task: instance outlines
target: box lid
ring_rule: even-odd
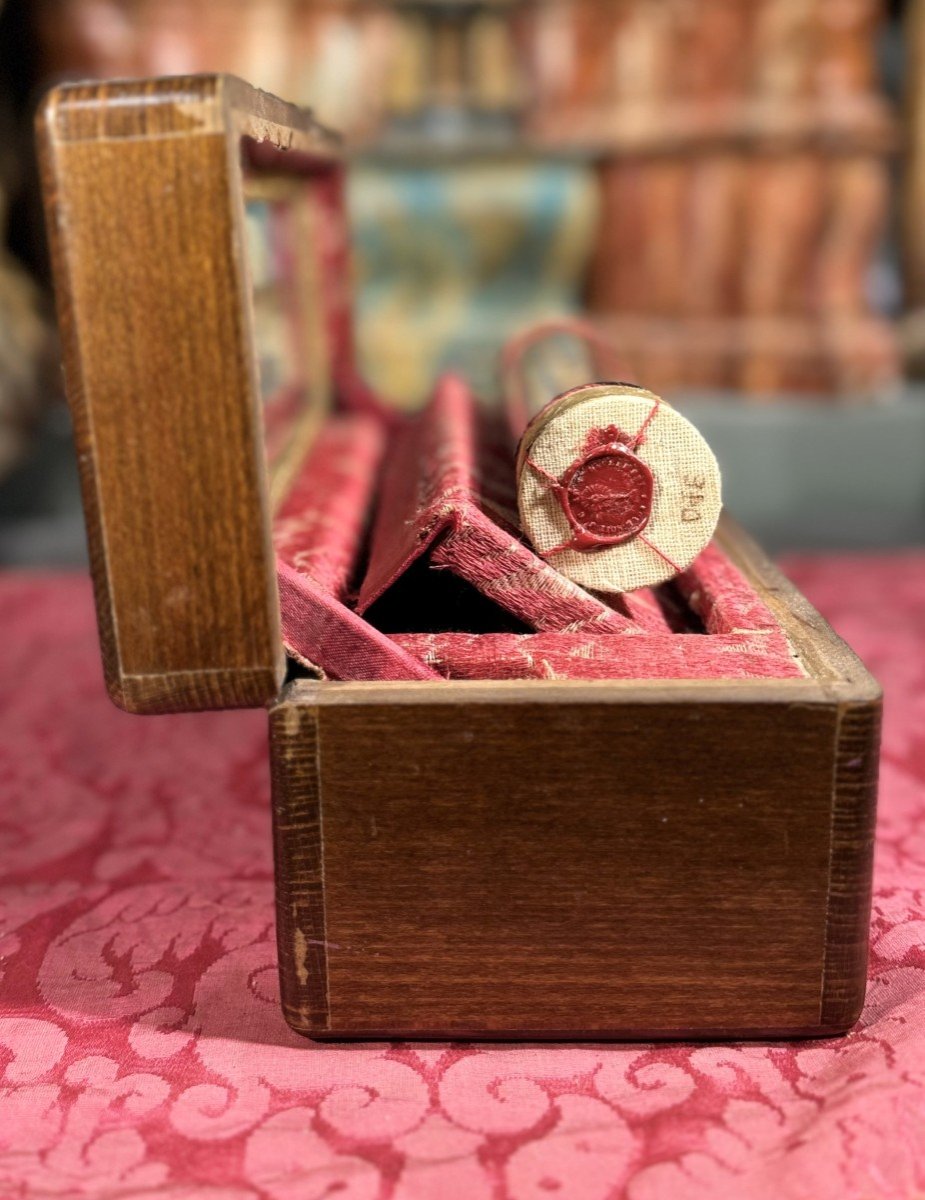
[[[245,207],[245,177],[262,174],[258,199],[275,204],[282,194],[265,191],[266,178],[298,177],[320,181],[324,205],[341,204],[339,142],[310,115],[229,76],[207,76],[64,86],[51,93],[40,111],[38,134],[68,395],[75,430],[105,678],[111,697],[128,711],[145,713],[262,705],[275,695],[285,673],[277,584],[270,530],[273,483],[318,418],[330,389],[316,384],[332,376],[332,347],[321,372],[315,346],[314,385],[285,380],[275,426],[262,394],[254,294],[256,274]],[[275,463],[268,467],[266,430],[273,433]],[[311,285],[323,294],[326,280],[316,278]]]

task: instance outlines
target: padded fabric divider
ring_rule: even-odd
[[[360,592],[358,611],[364,613],[419,557],[427,555],[434,566],[449,568],[505,610],[535,630],[589,630],[617,634],[635,631],[631,619],[559,574],[518,538],[512,499],[512,470],[491,447],[481,447],[479,409],[466,383],[450,375],[439,381],[433,400],[416,421],[399,434],[389,461],[372,538],[370,564]]]
[[[804,675],[783,634],[779,631],[702,636],[661,633],[625,638],[578,633],[510,634],[428,634],[392,635],[394,643],[445,677],[459,679],[736,679],[791,678]]]
[[[370,415],[353,414],[331,417],[323,427],[273,522],[283,637],[288,652],[306,666],[319,668],[337,680],[434,678],[436,673],[360,618],[344,603],[358,559],[377,477],[386,445],[386,433],[382,423]]]

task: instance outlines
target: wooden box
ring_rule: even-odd
[[[286,674],[271,534],[275,498],[324,414],[314,398],[284,437],[261,409],[257,333],[245,247],[242,158],[268,175],[297,174],[329,204],[339,189],[338,145],[304,114],[226,77],[67,87],[52,94],[42,111],[40,140],[70,401],[74,417],[106,680],[114,702],[137,714],[269,704],[282,1004],[290,1026],[313,1037],[606,1038],[743,1037],[835,1034],[854,1023],[864,998],[880,709],[880,690],[848,648],[740,531],[725,522],[717,543],[787,637],[799,671],[789,678],[344,682]],[[300,329],[316,343],[315,372],[341,393],[353,387],[342,276],[317,260],[314,290],[334,299],[323,329],[308,303]],[[278,444],[267,466],[263,426]]]

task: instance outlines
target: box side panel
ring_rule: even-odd
[[[153,103],[141,113],[137,130],[119,127],[117,136],[90,136],[88,109],[103,127],[104,100],[78,97],[48,102],[42,139],[43,171],[70,402],[73,411],[107,683],[116,702],[133,711],[256,705],[273,696],[282,668],[277,596],[270,543],[263,448],[242,244],[235,158],[226,133],[205,119],[210,109]],[[150,110],[172,113],[172,128],[161,128]],[[81,122],[67,121],[68,103],[82,112]]]
[[[287,1021],[299,1031],[326,1032],[329,1022],[327,991],[327,951],[321,817],[319,799],[318,711],[314,707],[283,704],[272,710],[270,720],[275,874],[276,884],[277,932],[282,1005]]]
[[[321,804],[303,782],[302,797],[277,795],[278,829],[310,830],[323,861],[304,863],[287,852],[281,859],[281,918],[325,947],[327,1011],[323,1014],[306,960],[299,963],[291,926],[280,941],[287,1014],[296,1028],[321,1036],[734,1036],[819,1031],[832,825],[832,768],[836,730],[835,706],[798,703],[607,704],[569,703],[323,704],[318,713]],[[322,881],[325,908],[302,917],[293,899],[313,895]]]
[[[861,704],[845,704],[839,708],[832,822],[832,842],[822,1021],[834,1034],[848,1029],[859,1016],[864,1002],[867,972],[882,703],[878,700]]]

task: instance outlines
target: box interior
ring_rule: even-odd
[[[535,556],[518,533],[514,493],[514,448],[501,417],[472,397],[462,379],[443,379],[430,405],[414,418],[400,417],[357,379],[349,313],[349,244],[338,175],[307,162],[299,172],[245,172],[247,248],[253,287],[253,327],[259,355],[284,641],[297,669],[334,678],[565,679],[705,679],[792,678],[806,675],[777,620],[716,541],[673,583],[623,596],[601,597],[582,592]]]
[[[587,628],[536,631],[456,574],[422,553],[375,598],[359,619],[398,648],[443,677],[455,679],[629,679],[702,679],[795,678],[805,674],[778,621],[716,541],[674,582],[610,601],[615,612],[626,619],[622,632],[597,633]],[[370,532],[381,495],[381,472],[406,434],[386,427],[369,414],[332,414],[326,421],[274,520],[274,540],[279,558],[303,581],[309,581],[353,615],[370,562]],[[430,550],[454,536],[454,527],[438,531]],[[284,635],[290,645],[297,637],[286,625],[284,607]]]

